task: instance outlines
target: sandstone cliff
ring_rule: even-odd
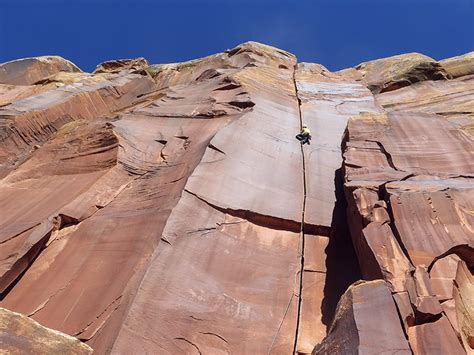
[[[371,353],[460,354],[474,352],[474,300],[472,271],[474,264],[474,58],[472,53],[440,61],[415,53],[376,60],[334,73],[319,64],[299,63],[293,54],[251,41],[221,53],[183,63],[151,65],[143,58],[111,61],[98,65],[94,73],[86,73],[60,57],[31,58],[0,64],[0,306],[32,318],[44,326],[78,338],[100,354],[221,354],[326,354]],[[295,138],[304,121],[313,134],[312,145],[301,146]],[[35,342],[36,333],[23,332],[23,342]],[[0,347],[10,350],[0,334]]]

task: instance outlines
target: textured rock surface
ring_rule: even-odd
[[[362,81],[372,92],[377,93],[395,90],[412,84],[420,81],[431,80],[440,80],[445,79],[449,76],[445,69],[442,65],[431,58],[418,53],[412,53],[408,54],[404,54],[391,57],[378,59],[360,64],[353,69],[345,70],[341,71],[342,74],[350,76]]]
[[[137,71],[141,70],[145,70],[149,65],[148,61],[144,58],[137,58],[133,59],[124,59],[107,61],[97,65],[96,69],[94,72],[95,74],[100,73],[114,73],[128,70]]]
[[[459,262],[454,285],[454,296],[456,313],[457,327],[462,339],[465,349],[471,354],[474,350],[474,278],[471,272],[469,271],[464,262]]]
[[[456,335],[459,330],[453,307],[453,284],[459,262],[468,264],[465,275],[471,275],[468,268],[472,270],[474,253],[473,205],[474,171],[472,160],[474,149],[472,132],[474,105],[474,83],[470,75],[471,65],[468,55],[428,65],[432,68],[443,68],[444,76],[421,74],[420,68],[427,69],[427,59],[419,56],[409,55],[383,59],[358,66],[355,70],[344,70],[338,74],[366,83],[375,94],[375,100],[383,109],[378,113],[364,113],[350,120],[343,145],[344,153],[345,189],[348,202],[348,216],[351,233],[363,276],[367,279],[383,278],[388,283],[399,311],[412,351],[417,354],[440,353],[463,353],[469,350],[465,344],[463,350]],[[473,314],[458,301],[466,320]],[[363,76],[357,77],[357,72],[362,72]]]
[[[356,283],[348,289],[339,302],[337,312],[327,338],[319,345],[315,347],[313,354],[326,354],[330,353],[345,354],[351,353],[372,354],[392,353],[411,354],[410,348],[399,321],[396,307],[389,290],[382,280]],[[377,320],[373,319],[376,314]]]
[[[94,73],[83,73],[75,65],[59,57],[32,58],[0,64],[0,306],[27,315],[50,328],[72,335],[91,346],[98,353],[242,353],[251,354],[370,353],[393,352],[428,354],[438,349],[454,354],[472,351],[472,278],[474,238],[474,86],[472,53],[438,62],[417,53],[375,60],[333,74],[319,64],[299,63],[293,54],[250,41],[225,52],[182,63],[150,65],[144,58],[117,60],[100,63]],[[304,122],[312,130],[313,142],[303,147],[294,139]],[[368,280],[349,286],[360,278]]]
[[[31,85],[60,72],[72,72],[76,73],[81,71],[77,66],[61,57],[55,56],[41,56],[43,57],[28,58],[16,60],[0,64],[0,84],[19,85]]]
[[[23,315],[1,308],[0,309],[0,349],[1,353],[16,354],[90,354],[94,351],[88,346],[77,339],[66,334],[44,327],[37,322]]]
[[[470,75],[474,74],[474,51],[469,53],[440,61],[441,66],[454,78]]]

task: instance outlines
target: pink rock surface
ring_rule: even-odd
[[[442,316],[439,320],[433,323],[428,323],[409,328],[408,333],[412,350],[414,354],[429,354],[433,353],[448,354],[464,354],[465,351],[459,342],[449,322],[445,316]]]

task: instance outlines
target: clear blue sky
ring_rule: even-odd
[[[333,70],[353,66],[363,61],[406,52],[420,52],[441,59],[474,50],[474,0],[231,0],[0,0],[0,62],[37,55],[56,54],[71,60],[85,70],[91,70],[103,60],[143,56],[153,63],[163,63],[187,60],[222,51],[244,41],[253,40],[276,46],[296,54],[300,61],[319,62]]]

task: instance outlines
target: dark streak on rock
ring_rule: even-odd
[[[202,355],[202,354],[198,346],[192,342],[187,339],[183,337],[176,337],[173,339],[177,340],[181,340],[184,341],[188,343],[196,349],[200,355]]]

